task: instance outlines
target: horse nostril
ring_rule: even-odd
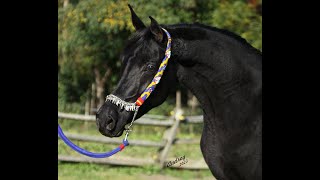
[[[110,131],[114,129],[116,124],[115,120],[114,119],[111,115],[109,115],[107,116],[106,129]]]
[[[107,123],[106,129],[110,131],[114,128],[112,128],[113,124],[114,123],[109,123],[108,125]]]

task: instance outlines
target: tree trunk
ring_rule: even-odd
[[[69,4],[69,0],[64,0],[63,5],[63,7],[65,7]]]
[[[98,84],[97,82],[97,108],[99,108],[103,105],[104,101],[104,83],[101,81],[100,80]]]
[[[91,108],[90,103],[90,88],[87,92],[87,95],[85,105],[85,115],[90,115]]]
[[[111,74],[111,69],[107,67],[106,70],[106,71],[103,77],[101,77],[99,70],[96,68],[94,68],[95,77],[96,89],[97,104],[96,108],[100,108],[103,104],[105,100],[104,93],[104,89],[106,81]]]
[[[92,83],[91,91],[91,95],[90,108],[90,114],[96,114],[92,112],[92,109],[96,108],[96,87],[95,83]]]

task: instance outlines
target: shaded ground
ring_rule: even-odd
[[[210,170],[190,170],[174,169],[166,168],[162,170],[153,166],[145,167],[129,167],[119,166],[101,165],[85,163],[63,163],[59,162],[58,167],[58,179],[61,180],[106,180],[110,179],[115,180],[168,180],[215,180],[211,174]]]
[[[145,175],[140,175],[138,179],[141,180],[151,180],[149,179],[154,180],[182,180],[183,178],[174,177],[165,175],[149,175],[151,176]],[[210,176],[202,178],[196,178],[193,180],[217,180],[214,177]]]

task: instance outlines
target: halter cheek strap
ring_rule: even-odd
[[[106,97],[106,101],[109,101],[114,104],[118,106],[120,106],[121,109],[125,108],[126,111],[136,111],[137,107],[141,106],[154,90],[159,82],[160,82],[162,76],[167,66],[169,58],[170,58],[171,54],[171,40],[172,42],[171,36],[168,32],[168,31],[163,28],[162,28],[165,33],[166,33],[168,41],[167,44],[167,46],[165,51],[165,55],[162,61],[156,74],[151,82],[140,96],[134,103],[130,103],[122,100],[116,96],[112,94],[111,94]]]
[[[167,30],[166,30],[163,28],[162,28],[165,33],[166,33],[168,41],[165,53],[165,57],[163,58],[162,62],[159,67],[158,71],[154,77],[152,81],[141,95],[136,101],[135,104],[139,106],[141,106],[150,95],[156,87],[156,86],[160,81],[164,71],[166,69],[168,62],[169,59],[171,55],[171,37]]]

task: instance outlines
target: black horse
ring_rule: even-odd
[[[164,102],[170,92],[175,90],[176,83],[180,82],[190,90],[198,99],[203,110],[204,118],[204,126],[201,141],[201,150],[205,160],[214,176],[220,180],[255,180],[262,179],[262,54],[240,37],[228,31],[199,24],[160,25],[151,17],[151,26],[146,27],[129,5],[131,11],[132,21],[136,31],[126,46],[121,56],[122,64],[122,76],[113,94],[128,102],[134,102],[140,95],[153,78],[165,53],[167,38],[161,27],[165,28],[172,35],[172,54],[161,81],[151,95],[140,108],[136,120],[153,108]],[[108,101],[98,110],[96,117],[97,126],[102,134],[109,137],[117,137],[122,135],[125,125],[129,123],[134,113],[123,110]]]

